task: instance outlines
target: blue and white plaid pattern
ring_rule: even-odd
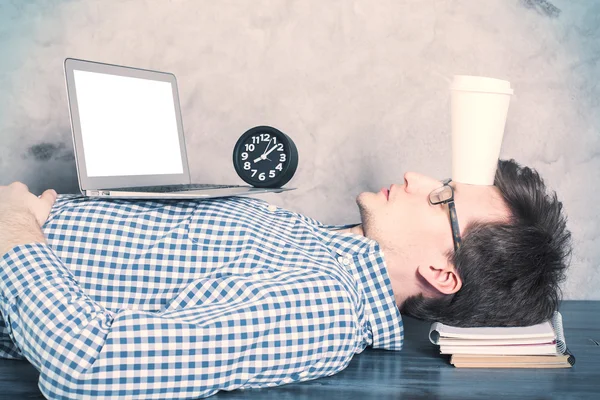
[[[400,351],[403,341],[403,328],[379,243],[364,237],[332,230],[341,226],[325,225],[313,219],[273,206],[260,199],[237,197],[181,202],[157,201],[96,200],[73,196],[59,196],[43,229],[49,243],[15,246],[0,262],[0,357],[27,358],[40,372],[39,386],[43,394],[52,399],[184,399],[210,396],[220,390],[267,387],[332,375],[344,369],[354,355],[368,346]]]

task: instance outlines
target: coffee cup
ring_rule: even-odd
[[[475,185],[493,185],[499,157],[510,100],[513,90],[508,81],[486,77],[458,75],[454,77],[451,87],[451,116],[452,138],[452,179],[457,182]]]

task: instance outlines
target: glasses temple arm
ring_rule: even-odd
[[[454,246],[455,252],[460,247],[461,241],[460,230],[457,217],[455,205],[453,201],[448,202],[450,217],[452,228],[452,233],[454,242]]]

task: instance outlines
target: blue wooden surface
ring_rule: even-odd
[[[405,318],[406,341],[404,350],[397,352],[378,351],[369,349],[354,358],[348,368],[334,376],[297,384],[291,384],[269,389],[221,392],[210,399],[362,399],[420,399],[424,398],[461,399],[501,398],[508,399],[600,399],[600,301],[566,301],[561,304],[566,340],[569,348],[576,357],[576,365],[570,369],[457,369],[450,365],[447,358],[438,354],[438,349],[428,341],[429,324],[409,318]],[[0,360],[0,399],[28,399],[43,398],[37,387],[37,372],[28,362]]]

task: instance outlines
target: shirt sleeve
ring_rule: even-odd
[[[40,372],[39,387],[45,396],[57,399],[91,398],[100,399],[178,399],[210,396],[220,390],[273,386],[331,375],[345,368],[354,354],[364,349],[358,336],[355,313],[346,291],[334,279],[302,270],[282,271],[260,275],[217,275],[195,281],[183,290],[159,313],[124,309],[114,312],[105,309],[85,294],[61,259],[46,244],[29,244],[14,248],[0,260],[0,307],[11,338],[21,352]]]
[[[1,307],[0,310],[0,358],[11,359],[25,359],[15,346],[10,337],[8,327],[2,316],[1,318]]]

